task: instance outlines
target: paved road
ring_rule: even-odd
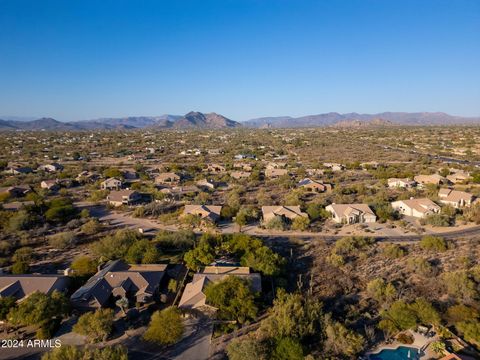
[[[167,226],[163,225],[153,220],[142,218],[135,218],[128,214],[112,212],[102,205],[88,205],[88,203],[80,203],[76,206],[84,207],[88,207],[92,215],[99,218],[102,221],[108,221],[114,226],[124,226],[138,228],[150,229],[154,232],[161,230],[177,231],[179,229],[175,225]],[[447,239],[454,239],[458,238],[480,236],[480,226],[477,226],[464,229],[438,233],[415,235],[365,235],[371,237],[378,241],[403,242],[419,241],[424,235],[436,235],[441,236]],[[335,241],[348,235],[327,235],[322,233],[294,234],[285,233],[285,234],[276,233],[268,234],[263,234],[255,232],[255,227],[247,226],[242,229],[242,232],[261,238],[268,239],[294,239],[307,241],[318,240],[329,242]],[[238,226],[231,224],[222,224],[218,227],[222,233],[234,233],[238,232]]]

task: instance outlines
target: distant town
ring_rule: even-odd
[[[480,359],[480,127],[473,125],[405,125],[386,119],[342,119],[322,127],[243,126],[220,115],[192,112],[182,117],[154,120],[168,125],[162,127],[110,124],[108,128],[64,128],[51,120],[30,128],[4,121],[0,141],[0,300],[1,358],[96,359],[387,359],[398,354],[414,359]]]

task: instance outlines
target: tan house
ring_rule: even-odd
[[[271,168],[267,168],[265,171],[265,176],[269,178],[277,178],[283,176],[288,175],[288,170],[286,169]]]
[[[53,191],[57,190],[59,188],[59,184],[58,180],[43,180],[42,182],[41,180],[40,187],[43,189],[45,189]]]
[[[200,188],[206,189],[210,189],[212,190],[216,188],[216,184],[212,181],[207,179],[203,179],[198,181],[197,180],[196,185]]]
[[[109,193],[107,197],[108,203],[116,207],[124,205],[130,205],[140,200],[141,196],[137,191],[131,190],[114,190]]]
[[[337,204],[333,203],[333,204],[327,206],[325,209],[332,214],[333,220],[338,223],[352,224],[357,223],[372,223],[376,222],[377,217],[371,208],[366,204]]]
[[[408,178],[388,178],[387,183],[389,188],[411,188],[415,187],[416,183],[415,181],[411,180]]]
[[[266,165],[266,169],[282,169],[286,167],[287,163],[285,162],[270,162]]]
[[[308,217],[307,213],[301,211],[300,206],[262,206],[263,222],[267,223],[273,219],[278,216],[287,218],[293,220],[298,217]]]
[[[170,184],[177,183],[179,182],[181,178],[178,174],[171,172],[164,172],[166,173],[161,173],[155,177],[155,183],[158,184]]]
[[[473,195],[466,192],[444,188],[439,190],[438,196],[441,202],[448,205],[451,205],[456,208],[460,208],[471,205],[473,201]]]
[[[432,175],[419,175],[414,177],[415,182],[416,182],[420,185],[426,185],[430,184],[437,185],[443,184],[448,182],[447,179],[438,174],[434,174]]]
[[[249,267],[225,266],[206,266],[193,276],[192,282],[191,282],[186,285],[178,306],[181,310],[192,310],[196,309],[200,311],[205,310],[215,310],[215,308],[207,304],[204,290],[208,284],[215,283],[223,280],[230,276],[238,277],[250,281],[251,289],[255,292],[261,292],[261,275],[258,273],[251,273]]]
[[[238,180],[240,179],[249,178],[251,174],[251,172],[245,171],[232,171],[230,174],[231,177]]]
[[[393,209],[406,216],[410,216],[418,218],[423,218],[431,214],[440,213],[441,207],[428,198],[414,199],[412,198],[408,200],[403,200],[395,201],[391,203]]]
[[[185,205],[185,210],[184,208],[183,216],[190,215],[195,215],[200,217],[203,219],[209,219],[216,222],[220,217],[222,206],[206,205]]]
[[[343,164],[335,163],[323,163],[323,166],[327,167],[325,168],[330,168],[331,170],[335,172],[337,171],[341,171],[345,169],[345,166]]]
[[[61,171],[63,170],[63,166],[57,163],[50,163],[52,164],[47,164],[39,166],[38,169],[38,170],[48,172],[56,172]]]
[[[122,181],[119,180],[115,178],[109,178],[101,182],[101,189],[104,190],[120,190],[122,186]]]
[[[311,192],[322,192],[329,191],[333,188],[330,184],[326,184],[320,181],[314,180],[309,178],[305,178],[298,183],[298,186],[303,188]]]
[[[451,174],[446,177],[449,181],[455,184],[459,183],[463,183],[469,180],[470,178],[470,174],[466,172],[462,171],[457,171]]]
[[[121,260],[109,261],[104,268],[100,270],[88,280],[86,284],[78,289],[70,298],[72,305],[83,310],[91,310],[100,308],[112,303],[116,299],[124,297],[128,299],[133,303],[145,303],[153,300],[158,296],[160,285],[165,275],[167,264],[153,264],[131,265],[127,264]]]
[[[4,275],[0,276],[0,298],[10,296],[14,297],[18,300],[21,300],[37,291],[42,293],[49,294],[56,290],[60,292],[66,292],[69,283],[69,279],[67,276],[59,275],[46,275],[26,274],[24,275]]]
[[[222,165],[213,163],[214,164],[209,164],[206,169],[203,170],[210,173],[224,173],[226,170],[227,169],[223,166]]]

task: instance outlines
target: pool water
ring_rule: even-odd
[[[376,354],[369,355],[369,360],[415,360],[419,358],[417,349],[401,346],[396,349],[385,349]],[[410,357],[408,357],[409,351],[410,353]]]

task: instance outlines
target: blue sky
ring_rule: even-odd
[[[0,115],[49,116],[62,120],[76,120],[100,117],[139,115],[183,114],[191,110],[207,112],[214,111],[236,120],[265,116],[289,115],[296,116],[327,112],[440,111],[467,116],[480,116],[480,0],[197,0],[158,1],[136,0],[0,0]]]

